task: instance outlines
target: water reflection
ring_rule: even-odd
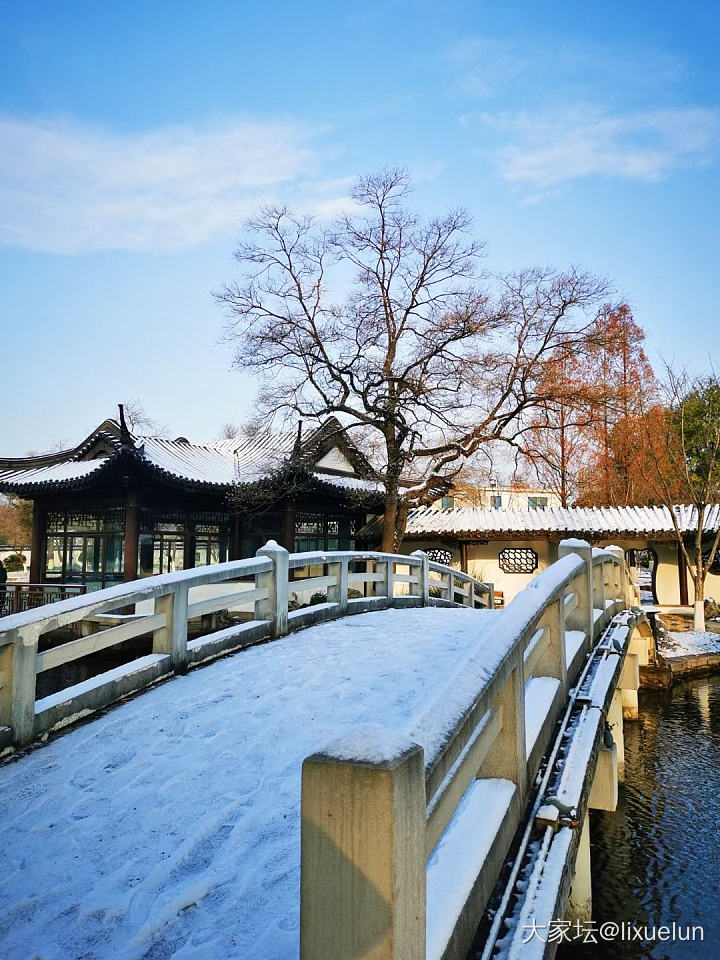
[[[597,925],[610,921],[655,925],[702,925],[705,933],[704,943],[677,942],[584,944],[565,945],[557,952],[560,960],[602,960],[619,957],[631,960],[693,960],[720,956],[720,846],[716,840],[720,820],[720,679],[710,678],[683,684],[666,693],[641,693],[640,721],[625,724],[626,778],[616,813],[599,812],[591,814],[591,835],[593,862],[593,915]]]

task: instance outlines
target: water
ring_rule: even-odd
[[[557,953],[559,960],[650,960],[691,960],[720,957],[720,845],[717,838],[720,825],[720,677],[683,683],[666,693],[640,692],[640,721],[625,723],[626,779],[616,813],[591,813],[591,838],[593,869],[593,918],[597,925],[610,921],[644,925],[701,925],[704,929],[704,942],[632,942],[564,945]]]

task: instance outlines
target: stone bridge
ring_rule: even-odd
[[[139,581],[0,619],[0,743],[10,759],[0,770],[0,830],[7,868],[0,884],[0,942],[7,957],[184,957],[328,960],[332,958],[448,958],[466,955],[489,901],[497,912],[487,931],[485,956],[544,955],[548,944],[522,944],[524,928],[564,916],[587,917],[590,911],[588,808],[614,809],[623,767],[622,717],[637,716],[638,667],[653,656],[652,641],[620,550],[593,550],[581,541],[565,541],[559,561],[536,578],[504,611],[492,610],[492,587],[417,554],[339,553],[291,555],[271,542],[253,558]],[[37,676],[83,656],[151,636],[152,653],[36,700]],[[94,718],[35,750],[35,740],[97,713]],[[247,646],[251,649],[200,670],[188,669]],[[55,645],[47,640],[73,628],[73,638]],[[108,711],[104,708],[141,690],[141,694]]]

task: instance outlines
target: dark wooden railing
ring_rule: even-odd
[[[83,584],[34,584],[22,582],[8,582],[0,585],[0,616],[8,616],[58,601],[85,594],[87,587]]]

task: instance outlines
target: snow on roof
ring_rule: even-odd
[[[164,473],[189,482],[225,486],[237,483],[252,483],[266,476],[284,462],[292,451],[295,440],[293,433],[257,434],[251,437],[200,444],[190,443],[184,440],[170,440],[148,437],[137,438],[137,449],[152,466]]]
[[[315,471],[314,474],[315,479],[325,484],[344,489],[354,491],[380,492],[383,489],[382,484],[376,481],[364,479],[359,477],[326,473]]]
[[[407,538],[435,535],[462,535],[479,538],[487,534],[497,535],[503,533],[514,534],[531,532],[541,534],[580,533],[596,534],[621,533],[658,533],[669,534],[673,532],[672,518],[666,507],[578,507],[517,510],[513,509],[491,509],[475,507],[446,508],[424,507],[410,511],[406,533]],[[680,505],[674,507],[682,532],[693,529],[697,514],[694,506]],[[706,512],[704,528],[707,532],[715,532],[720,525],[720,505],[712,505]]]
[[[108,463],[110,458],[106,457],[102,457],[89,461],[67,461],[29,467],[0,467],[0,483],[10,486],[17,484],[28,485],[40,485],[62,482],[70,482],[85,478],[98,471]]]
[[[255,433],[249,436],[206,443],[192,443],[182,437],[173,440],[127,433],[123,437],[119,427],[112,421],[105,421],[98,429],[75,448],[44,456],[21,459],[0,459],[0,487],[8,490],[46,488],[57,485],[65,487],[75,485],[121,456],[129,456],[170,478],[195,485],[225,487],[256,482],[270,475],[288,461],[298,441],[297,431]],[[347,445],[347,439],[335,435],[342,427],[331,419],[308,434],[302,443],[300,455],[311,464],[324,457],[327,443]],[[351,491],[377,492],[381,487],[375,482],[362,477],[326,471],[315,466],[314,478],[325,485]],[[364,473],[365,461],[361,453],[350,446],[347,453],[356,460],[359,473]],[[94,454],[94,459],[84,459]]]

